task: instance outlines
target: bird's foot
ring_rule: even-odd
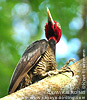
[[[69,63],[72,61],[74,64],[76,60],[74,58],[70,58],[72,59],[69,59],[63,67],[67,68]]]
[[[72,76],[74,76],[74,72],[68,67],[67,68],[63,68],[58,71],[59,74],[67,72],[72,72]]]
[[[74,72],[68,67],[68,64],[72,61],[74,64],[76,60],[74,58],[70,58],[72,59],[69,59],[63,67],[59,70],[55,70],[49,71],[41,75],[43,76],[43,77],[55,75],[59,73],[59,74],[62,73],[68,72],[72,72],[72,76],[74,76]]]
[[[47,72],[44,74],[42,74],[43,77],[48,76],[50,76],[58,74],[58,70],[54,70],[52,71]]]
[[[59,71],[59,73],[70,72],[72,72],[72,76],[74,76],[74,72],[68,67],[68,64],[72,61],[74,64],[76,60],[74,58],[70,58],[72,59],[69,59],[66,63]]]

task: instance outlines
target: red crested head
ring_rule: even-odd
[[[57,22],[53,21],[52,17],[48,8],[47,8],[48,22],[47,24],[46,22],[45,29],[45,35],[48,40],[52,39],[55,40],[56,43],[58,43],[61,37],[62,33],[60,24]]]

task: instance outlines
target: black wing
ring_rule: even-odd
[[[13,93],[16,89],[19,84],[24,77],[26,75],[36,62],[38,58],[39,60],[41,56],[46,50],[48,45],[47,41],[43,39],[44,40],[37,41],[33,43],[28,47],[27,48],[21,58],[15,70],[11,79],[10,85],[9,88],[9,93]]]

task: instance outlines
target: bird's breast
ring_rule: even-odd
[[[47,49],[44,54],[43,54],[41,58],[36,65],[34,72],[35,75],[40,75],[41,77],[41,75],[46,73],[47,72],[52,70],[56,70],[57,69],[57,65],[55,56],[53,51],[50,47],[50,45],[48,45]]]

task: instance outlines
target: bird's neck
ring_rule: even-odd
[[[55,54],[56,43],[55,40],[51,39],[48,41],[48,42],[50,46],[54,53]]]

